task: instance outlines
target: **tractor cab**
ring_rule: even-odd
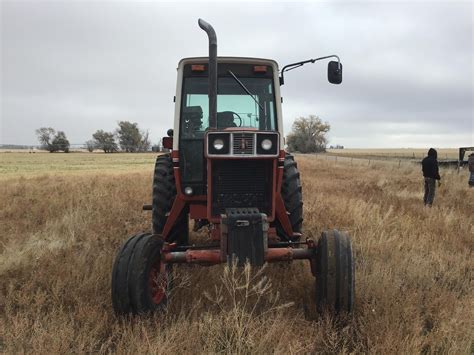
[[[178,82],[176,94],[175,121],[173,140],[173,150],[178,152],[182,191],[188,196],[207,196],[207,187],[213,184],[207,185],[207,159],[220,160],[221,174],[231,174],[234,169],[236,174],[247,174],[244,185],[251,185],[255,178],[250,169],[256,163],[249,161],[258,158],[276,159],[283,144],[280,132],[282,125],[277,62],[263,59],[222,57],[217,59],[217,102],[215,122],[210,118],[209,101],[209,69],[208,58],[189,58],[181,60],[178,66]],[[222,207],[245,207],[236,201],[232,205]],[[239,159],[245,159],[250,165],[246,168]],[[227,164],[222,164],[223,159],[230,160]],[[272,183],[269,179],[263,183]]]

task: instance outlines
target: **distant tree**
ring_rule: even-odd
[[[142,134],[139,129],[137,123],[132,123],[128,121],[119,121],[118,125],[117,134],[120,146],[123,151],[128,152],[135,152],[139,151],[141,146],[142,140]]]
[[[92,140],[89,140],[85,142],[85,148],[89,151],[87,152],[92,152],[97,148],[97,144],[96,141]]]
[[[35,130],[36,134],[41,145],[41,148],[49,151],[52,152],[54,151],[52,144],[53,139],[56,132],[53,128],[49,127],[43,127]]]
[[[69,152],[70,144],[66,137],[65,132],[61,131],[56,132],[53,128],[49,127],[43,127],[36,130],[36,134],[41,145],[41,148],[49,151],[50,152],[55,152],[60,151]]]
[[[328,122],[324,122],[318,117],[314,115],[310,115],[309,117],[303,117],[297,118],[293,124],[291,133],[287,137],[287,143],[289,151],[295,151],[303,153],[321,152],[326,150],[327,141],[326,134],[330,130],[330,126]]]
[[[62,131],[58,131],[55,136],[52,142],[53,147],[54,151],[63,151],[67,153],[69,152],[70,143],[69,142],[66,137],[65,133]]]
[[[151,142],[149,138],[149,132],[148,130],[146,131],[141,132],[141,136],[142,136],[138,150],[138,151],[142,152],[146,152],[150,150],[151,146]]]
[[[107,132],[102,131],[104,130],[97,130],[93,135],[93,140],[95,144],[95,148],[103,150],[106,153],[111,153],[116,152],[118,151],[118,147],[113,133]]]

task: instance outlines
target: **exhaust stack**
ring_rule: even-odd
[[[208,67],[209,77],[208,93],[209,101],[209,129],[217,129],[217,39],[215,31],[211,25],[205,21],[199,18],[198,23],[199,27],[204,30],[207,34],[209,39],[209,63]]]

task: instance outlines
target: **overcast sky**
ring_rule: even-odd
[[[114,131],[119,120],[129,120],[150,131],[154,143],[172,126],[177,63],[181,57],[207,56],[207,37],[197,24],[199,16],[213,25],[218,35],[218,55],[273,58],[282,66],[288,63],[338,53],[344,66],[344,79],[342,85],[330,85],[326,78],[326,63],[317,62],[287,73],[282,91],[284,128],[287,134],[295,117],[315,114],[331,124],[330,143],[353,147],[456,147],[474,144],[473,73],[473,6],[470,1],[366,2],[279,3],[232,2],[208,3],[172,3],[129,2],[1,1],[1,107],[0,144],[37,144],[34,129],[45,126],[65,131],[72,144],[83,143],[98,129]]]

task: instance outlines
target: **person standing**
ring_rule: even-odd
[[[437,157],[437,152],[434,148],[430,148],[427,156],[422,161],[422,170],[424,178],[424,185],[425,189],[424,198],[424,202],[425,206],[431,207],[433,203],[435,195],[436,185],[436,180],[438,180],[438,186],[440,186],[440,182],[441,178],[439,172]]]
[[[468,163],[468,167],[470,172],[470,176],[469,181],[468,183],[470,187],[474,187],[474,153],[471,153],[469,156]]]

